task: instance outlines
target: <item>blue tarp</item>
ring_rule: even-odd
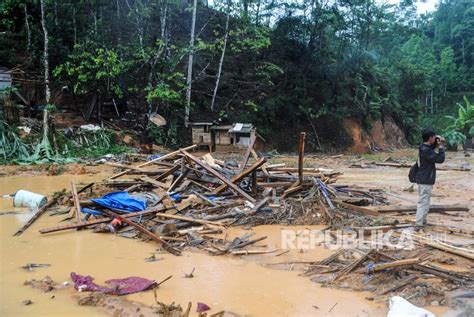
[[[90,200],[101,206],[109,208],[123,211],[130,212],[142,211],[146,209],[146,202],[142,200],[135,198],[131,196],[126,192],[113,192],[103,196],[102,198],[95,198]]]
[[[84,207],[82,207],[81,210],[82,214],[83,213],[94,215],[102,215],[103,213],[99,211],[92,209]]]

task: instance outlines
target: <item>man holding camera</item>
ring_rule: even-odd
[[[436,163],[443,163],[445,160],[445,154],[444,145],[445,141],[443,137],[436,135],[432,129],[424,129],[422,132],[423,143],[419,147],[419,162],[418,164],[419,168],[416,174],[416,181],[419,187],[419,200],[417,205],[415,231],[419,231],[426,223],[426,218],[430,208],[430,201],[432,189],[436,179]],[[436,153],[435,149],[439,150]]]

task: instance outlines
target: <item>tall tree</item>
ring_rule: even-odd
[[[49,64],[49,40],[48,31],[46,23],[45,0],[40,0],[41,12],[41,23],[43,31],[44,37],[44,54],[43,58],[44,72],[45,94],[46,103],[49,104],[51,101],[50,79]]]
[[[195,30],[196,20],[197,4],[197,0],[194,0],[193,2],[192,19],[190,36],[188,61],[187,78],[186,85],[187,83],[186,94],[185,119],[185,124],[186,128],[189,124],[189,122],[191,103],[192,83],[193,65],[193,61],[195,52],[194,51]]]
[[[225,31],[222,51],[219,63],[217,76],[216,78],[216,82],[211,102],[211,111],[214,111],[215,100],[219,86],[222,71],[225,55],[227,44],[229,29],[230,11],[231,5],[231,1],[229,0],[227,2],[227,13],[225,27]]]

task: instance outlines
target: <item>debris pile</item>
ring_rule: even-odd
[[[47,210],[55,208],[54,214],[66,214],[71,223],[39,230],[42,235],[60,231],[90,228],[95,232],[109,232],[128,238],[156,242],[161,249],[174,255],[180,255],[185,248],[198,248],[212,255],[240,255],[274,253],[276,249],[250,248],[267,237],[254,237],[249,233],[231,240],[217,236],[230,226],[237,225],[253,226],[264,224],[326,224],[324,231],[336,240],[336,231],[353,232],[359,237],[371,232],[393,230],[399,235],[401,230],[413,226],[413,221],[404,217],[414,211],[413,206],[404,207],[384,206],[388,203],[381,189],[370,190],[335,184],[340,173],[329,169],[304,167],[304,133],[300,135],[298,166],[294,168],[282,164],[272,164],[252,150],[252,141],[241,162],[216,160],[209,154],[199,156],[191,153],[195,145],[162,155],[137,165],[129,165],[112,162],[105,162],[121,171],[97,184],[91,183],[79,189],[71,182],[71,192],[58,194],[38,210],[30,220],[15,235],[19,235]],[[416,249],[385,250],[376,243],[364,250],[355,248],[348,250],[342,249],[322,261],[303,264],[304,275],[325,285],[373,291],[375,300],[388,299],[388,295],[404,294],[406,298],[423,298],[425,302],[445,303],[445,291],[474,283],[472,273],[454,272],[430,265],[430,261],[441,259],[446,252],[455,256],[457,264],[472,265],[474,254],[473,249],[456,246],[443,240],[429,239],[422,235],[410,234],[416,245]],[[444,226],[431,226],[433,230],[449,234],[462,234],[474,237],[473,232]],[[433,211],[454,209],[458,211],[469,210],[466,206],[435,206]],[[437,277],[446,282],[442,287],[423,278]],[[156,261],[154,256],[145,261]],[[293,270],[295,263],[288,262]]]

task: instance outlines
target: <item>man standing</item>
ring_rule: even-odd
[[[426,223],[426,218],[430,208],[430,201],[432,189],[436,179],[436,168],[435,163],[442,163],[445,161],[444,138],[436,135],[432,129],[424,129],[422,132],[423,143],[419,147],[419,168],[416,177],[416,181],[419,187],[419,200],[417,205],[415,230],[420,230]],[[438,148],[438,152],[434,151]]]

